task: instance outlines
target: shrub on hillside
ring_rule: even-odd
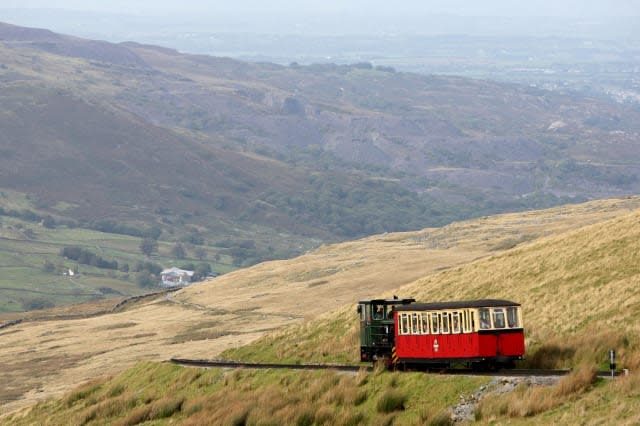
[[[118,270],[118,262],[115,260],[109,261],[95,254],[90,251],[77,246],[67,246],[62,249],[60,253],[61,256],[71,260],[74,260],[81,264],[89,265],[100,268]]]
[[[36,298],[23,303],[23,309],[29,311],[34,310],[38,310],[51,308],[55,306],[55,304],[49,300],[42,298]]]
[[[404,410],[404,405],[407,398],[405,394],[395,390],[391,390],[384,393],[380,398],[377,403],[376,408],[379,413],[389,413],[400,410]]]
[[[101,220],[87,224],[88,228],[104,232],[146,238],[150,238],[157,239],[161,235],[162,231],[158,226],[153,226],[149,228],[142,229],[139,227],[127,225],[111,220]]]
[[[159,275],[163,270],[162,266],[153,262],[149,262],[139,261],[134,265],[133,272],[141,272],[145,271],[151,274],[155,275]]]
[[[136,281],[137,285],[142,288],[148,288],[152,287],[156,284],[158,280],[155,277],[155,276],[146,271],[144,271],[137,274]]]
[[[47,273],[53,273],[55,270],[55,265],[52,263],[46,260],[43,266],[43,271]]]

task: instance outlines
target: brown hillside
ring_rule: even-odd
[[[260,257],[272,257],[285,243],[269,248],[269,241],[286,232],[307,248],[317,242],[351,239],[391,231],[418,229],[486,214],[546,207],[572,201],[640,193],[638,143],[640,112],[628,106],[591,98],[478,80],[383,71],[363,64],[341,65],[282,66],[195,55],[135,43],[111,44],[0,24],[0,186],[32,196],[44,213],[89,222],[105,218],[162,226],[167,233],[184,231],[185,226],[198,226],[211,231],[212,238],[247,238],[261,232]],[[54,207],[64,201],[64,212]]]

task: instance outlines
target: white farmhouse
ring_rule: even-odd
[[[189,285],[194,274],[194,271],[184,270],[175,267],[171,267],[173,268],[166,269],[161,272],[162,285],[168,287],[172,287]]]

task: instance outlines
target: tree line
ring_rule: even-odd
[[[119,270],[119,265],[117,260],[107,260],[96,254],[86,249],[76,246],[68,246],[61,249],[60,255],[68,259],[73,260],[81,264],[93,266],[99,268],[106,269]],[[129,269],[128,264],[123,264],[122,269],[126,271]]]

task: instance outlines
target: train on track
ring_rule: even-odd
[[[461,364],[473,368],[514,368],[516,360],[524,359],[525,350],[521,305],[512,301],[491,299],[427,303],[415,303],[414,298],[395,298],[391,299],[360,300],[357,309],[360,319],[360,359],[364,362],[383,362],[391,369],[417,369],[446,368],[454,364]]]

